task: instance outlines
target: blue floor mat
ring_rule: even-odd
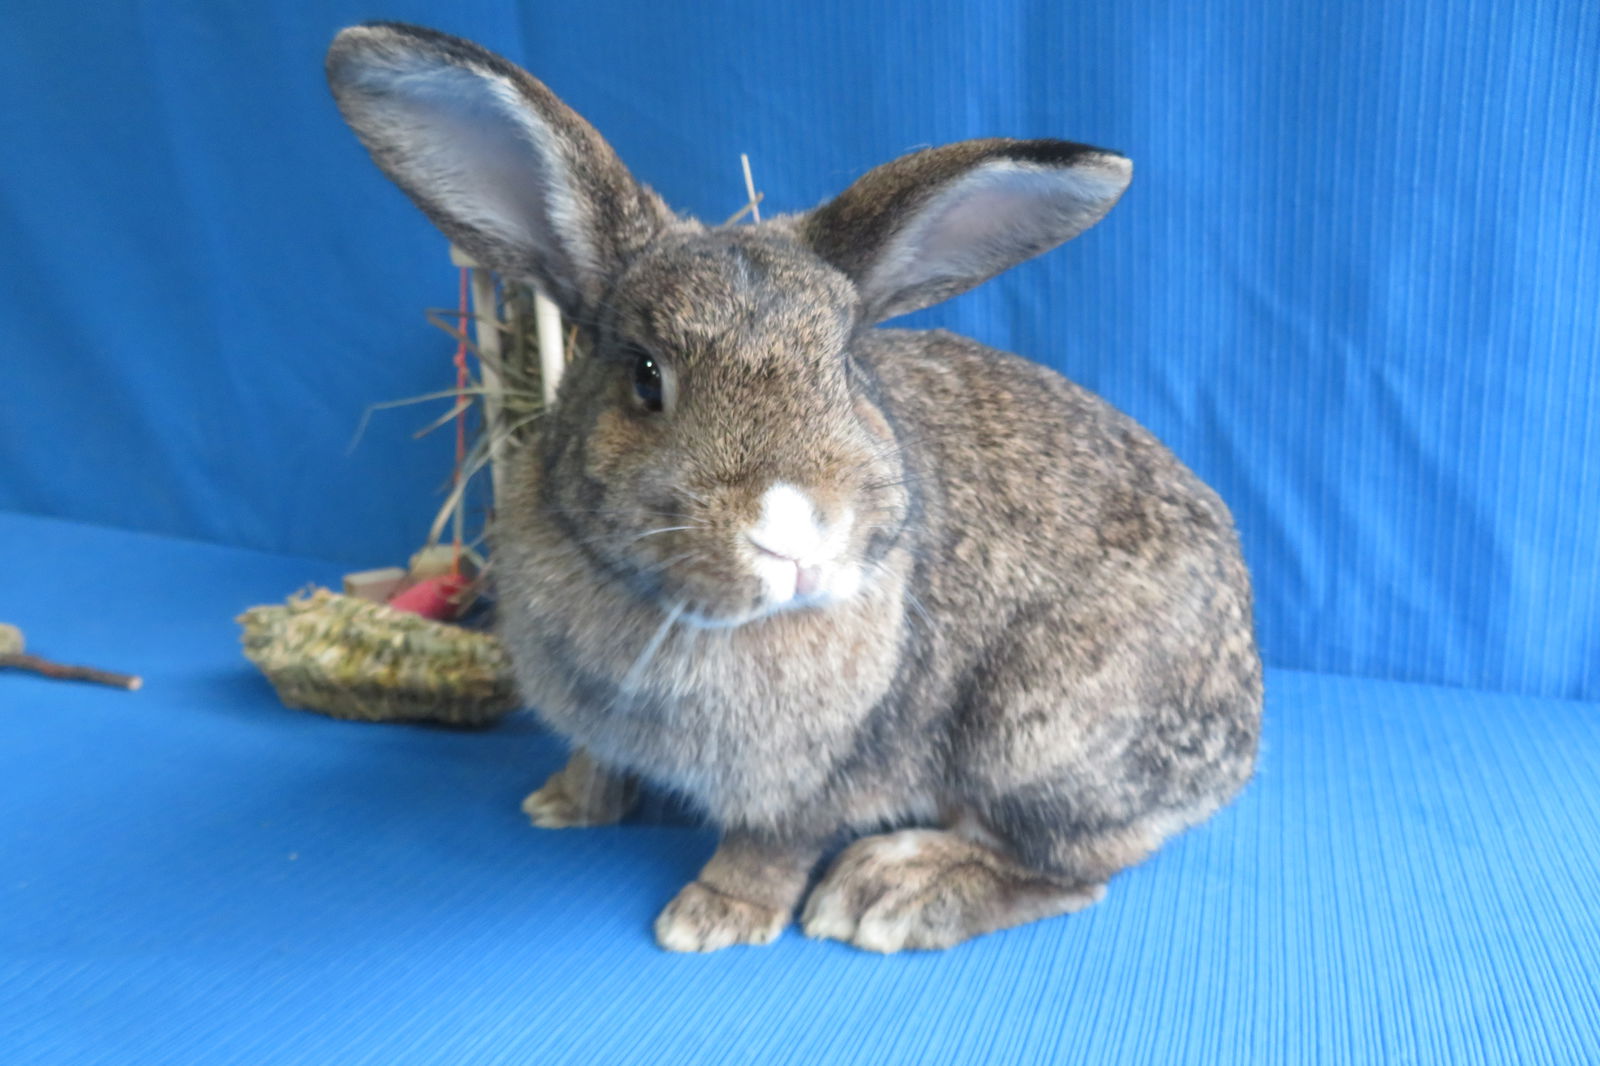
[[[981,939],[946,953],[879,958],[789,932],[773,946],[682,958],[658,951],[649,936],[653,915],[711,852],[713,835],[695,827],[651,825],[547,833],[526,826],[517,802],[562,760],[562,746],[523,717],[483,732],[339,722],[284,708],[238,652],[235,613],[337,576],[329,564],[0,514],[0,619],[22,625],[39,652],[144,674],[145,690],[130,694],[0,672],[0,1063],[760,1063],[1600,1063],[1600,706],[1273,671],[1261,774],[1237,805],[1113,882],[1107,901],[1089,911]]]

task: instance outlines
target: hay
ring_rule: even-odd
[[[509,659],[494,635],[432,621],[379,604],[317,588],[290,598],[286,604],[253,607],[239,616],[244,654],[265,673],[285,705],[317,711],[339,718],[369,721],[430,720],[456,725],[483,725],[495,720],[518,705]]]

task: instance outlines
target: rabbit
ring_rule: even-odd
[[[492,537],[502,633],[527,704],[573,745],[572,761],[524,804],[539,826],[603,825],[626,815],[640,780],[685,796],[721,833],[714,855],[655,920],[657,943],[675,952],[772,942],[798,916],[803,932],[876,952],[945,948],[979,935],[1083,908],[1103,897],[1108,879],[1230,802],[1254,772],[1263,694],[1249,579],[1230,513],[1217,495],[1132,419],[1044,366],[949,332],[877,328],[880,322],[953,296],[1080,233],[1103,217],[1131,182],[1129,159],[1062,140],[979,139],[916,151],[871,171],[815,210],[744,225],[707,226],[676,214],[629,173],[597,132],[528,72],[470,42],[412,25],[376,22],[342,30],[326,58],[336,104],[378,165],[448,237],[483,265],[538,285],[587,339],[532,442],[507,457]]]

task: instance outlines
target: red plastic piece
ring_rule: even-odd
[[[430,619],[444,621],[454,619],[460,612],[464,593],[470,583],[467,578],[459,575],[447,575],[424,579],[397,594],[388,601],[388,605],[397,609],[417,614]]]

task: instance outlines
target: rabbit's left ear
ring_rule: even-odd
[[[1095,224],[1113,206],[1131,181],[1132,162],[1118,154],[1066,141],[993,139],[966,141],[913,153],[870,171],[832,201],[812,211],[802,222],[802,233],[815,251],[857,283],[865,320],[876,321],[922,308],[968,289],[1022,261],[1047,251]]]
[[[671,220],[671,213],[652,191],[635,181],[602,137],[543,84],[512,63],[468,41],[423,28],[395,23],[374,23],[348,28],[336,37],[327,56],[327,76],[341,112],[382,169],[458,245],[484,265],[515,277],[534,278],[572,320],[588,320],[611,280],[634,253]]]

